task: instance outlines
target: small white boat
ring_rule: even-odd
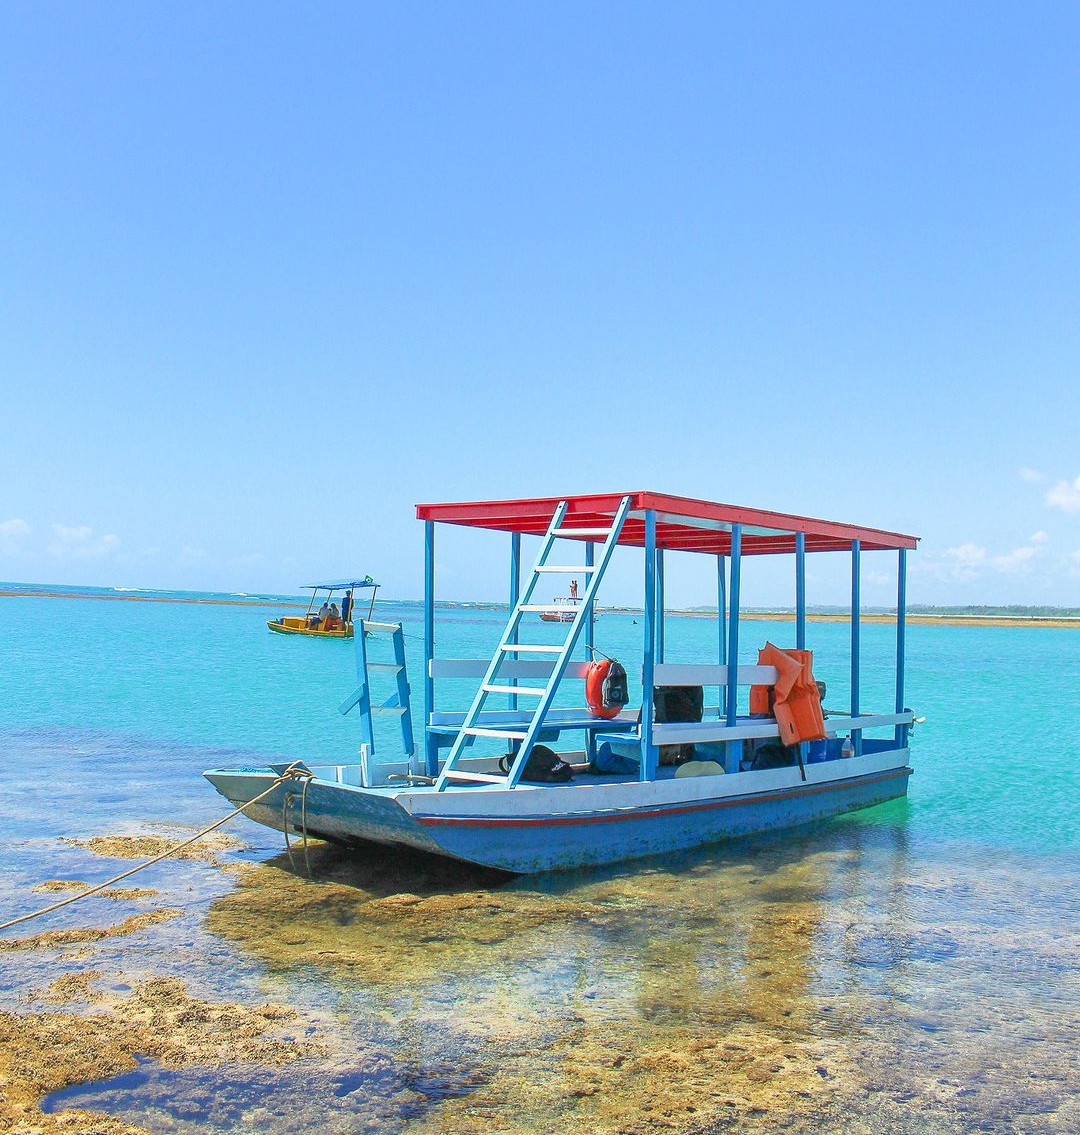
[[[568,623],[573,622],[577,614],[577,610],[581,603],[581,599],[575,596],[555,597],[552,602],[552,609],[538,613],[540,620],[548,622]],[[594,619],[596,614],[594,610]]]
[[[578,593],[578,586],[577,579],[572,579],[570,585],[570,595],[554,598],[550,607],[540,612],[539,617],[541,621],[563,623],[569,623],[573,622],[583,601]],[[592,620],[595,621],[602,613],[599,607],[594,603],[592,611]]]

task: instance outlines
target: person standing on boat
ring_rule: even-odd
[[[353,602],[353,592],[350,587],[344,594],[341,610],[341,615],[343,623],[347,625],[349,623]]]
[[[569,592],[570,590],[570,598],[575,601],[579,598],[578,593],[578,581],[573,578],[570,582]]]

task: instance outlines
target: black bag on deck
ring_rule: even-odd
[[[704,696],[702,687],[672,686],[659,686],[654,688],[654,719],[656,723],[696,723],[702,721]],[[692,744],[660,746],[658,762],[661,766],[679,765],[695,758],[695,750]]]
[[[702,721],[704,696],[702,687],[682,686],[657,686],[654,691],[655,722],[659,724],[672,723],[695,723]]]
[[[571,766],[560,759],[556,753],[545,745],[535,745],[530,754],[521,775],[522,780],[537,783],[561,783],[571,780],[573,775]],[[504,773],[508,773],[514,758],[512,753],[500,758],[499,767]]]
[[[775,741],[770,741],[756,748],[750,768],[754,771],[794,766],[798,760],[796,746],[785,746]]]

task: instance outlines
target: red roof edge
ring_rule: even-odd
[[[919,537],[858,525],[646,491],[632,492],[483,501],[421,504],[415,506],[418,519],[503,531],[543,534],[557,505],[566,499],[568,506],[564,528],[592,526],[611,517],[624,496],[631,497],[631,511],[618,543],[641,546],[644,540],[641,512],[652,509],[657,513],[658,545],[665,548],[723,554],[730,546],[730,525],[738,523],[744,526],[743,549],[748,555],[792,551],[796,532],[807,536],[807,551],[846,550],[857,538],[867,550],[916,548]]]

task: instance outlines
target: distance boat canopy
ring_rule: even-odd
[[[730,556],[732,524],[742,525],[741,555],[795,553],[797,534],[803,534],[806,552],[835,551],[851,552],[853,541],[859,540],[862,550],[916,549],[918,537],[832,521],[650,492],[634,492],[596,495],[417,505],[417,517],[423,520],[542,536],[560,502],[567,501],[567,512],[560,526],[560,538],[572,538],[567,529],[582,528],[582,540],[596,540],[594,529],[609,528],[624,496],[630,498],[630,510],[618,539],[618,545],[645,547],[645,513],[650,510],[656,513],[656,548]]]
[[[348,580],[324,582],[308,585],[304,585],[305,589],[334,591],[346,589],[373,588],[379,586],[368,576],[361,580]]]

